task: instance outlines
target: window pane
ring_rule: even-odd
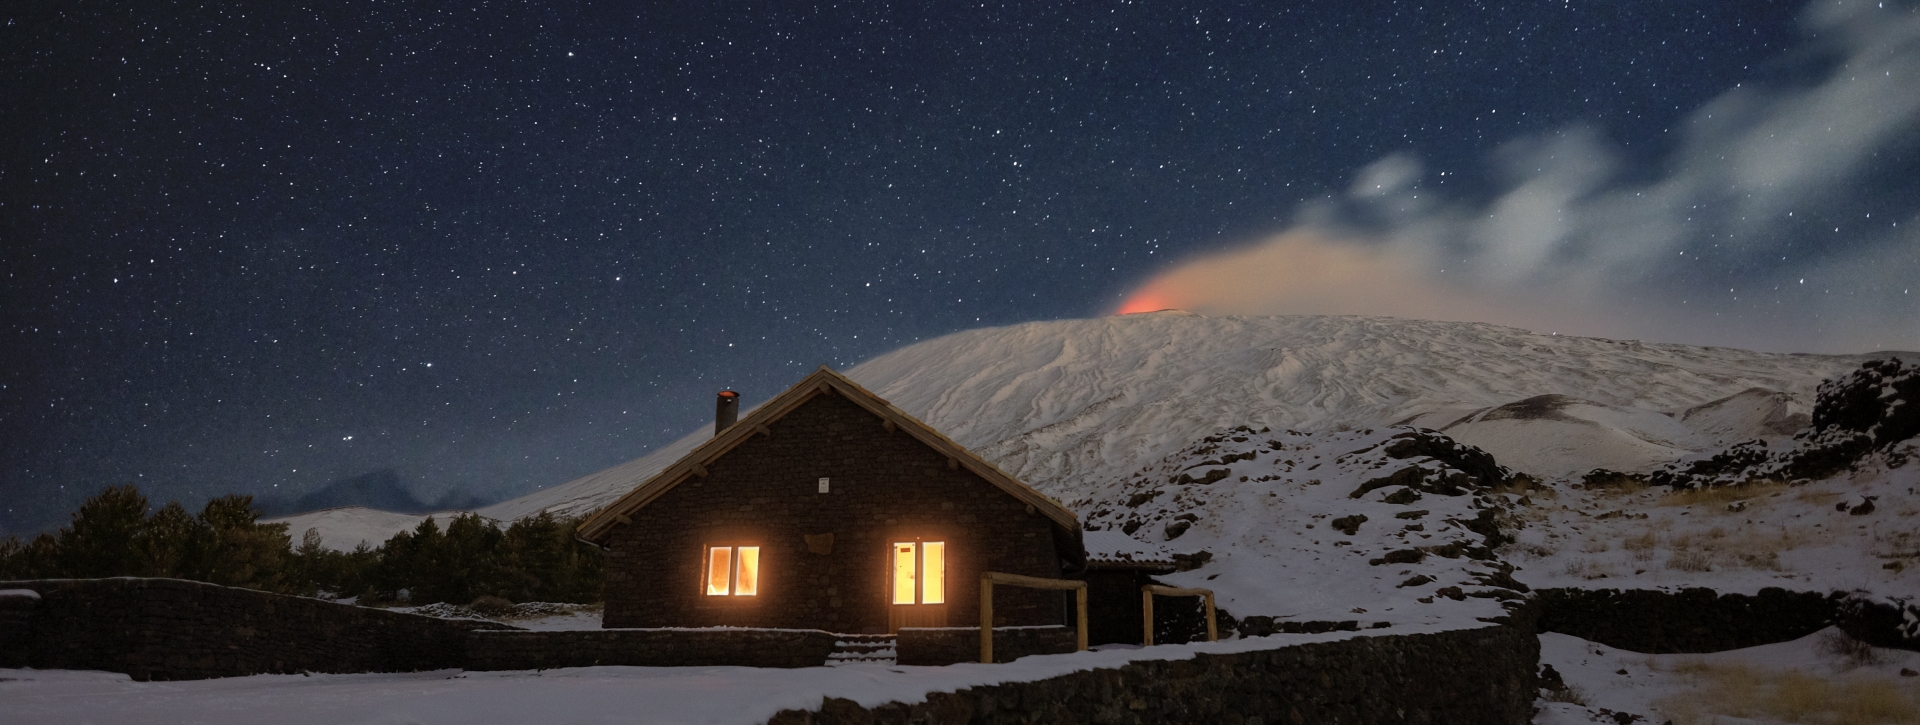
[[[897,604],[915,604],[915,562],[917,544],[910,542],[893,544],[893,592],[892,603]]]
[[[757,590],[759,547],[755,546],[743,546],[738,548],[738,568],[733,594],[738,595],[757,595]]]
[[[925,542],[923,561],[923,590],[922,603],[937,604],[944,603],[945,574],[944,565],[944,542]]]
[[[729,576],[731,568],[731,547],[710,547],[705,590],[708,595],[725,595],[729,593]]]

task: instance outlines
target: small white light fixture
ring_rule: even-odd
[[[830,487],[830,479],[826,477],[822,477],[818,479],[818,493],[824,494],[829,493]]]

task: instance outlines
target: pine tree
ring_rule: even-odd
[[[133,485],[108,488],[86,500],[73,515],[71,525],[59,531],[55,538],[57,562],[60,577],[87,578],[140,575],[144,573],[134,545],[144,527],[148,501]]]

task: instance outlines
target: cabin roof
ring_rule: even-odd
[[[1170,572],[1176,567],[1170,551],[1162,545],[1139,541],[1119,531],[1084,531],[1083,539],[1088,569],[1135,569],[1151,571]]]
[[[824,364],[814,372],[733,424],[610,504],[589,515],[577,530],[581,538],[601,544],[616,524],[692,476],[705,476],[705,467],[766,430],[768,425],[781,419],[818,395],[836,394],[883,419],[1036,510],[1077,541],[1081,525],[1073,513],[927,425]]]

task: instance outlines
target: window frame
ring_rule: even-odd
[[[757,542],[715,542],[703,545],[700,551],[700,576],[698,584],[703,601],[736,601],[756,599],[764,586],[764,571],[763,546]],[[715,551],[727,551],[728,561],[726,565],[727,579],[724,592],[713,592]],[[741,592],[742,569],[750,569],[752,592]],[[751,550],[751,556],[743,556],[742,552]],[[752,562],[750,566],[745,561],[750,558]]]

